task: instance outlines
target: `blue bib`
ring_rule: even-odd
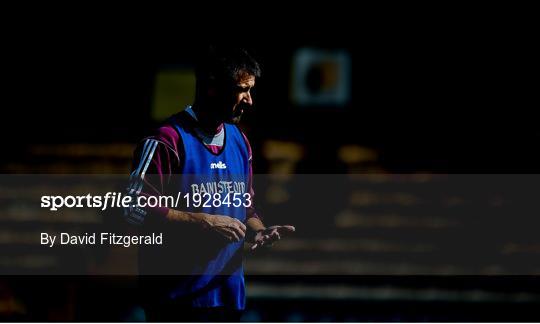
[[[246,210],[244,206],[248,203],[244,194],[249,193],[248,182],[249,166],[247,145],[241,132],[236,126],[224,123],[225,139],[221,150],[218,155],[211,152],[192,131],[186,129],[177,123],[174,124],[183,141],[185,155],[182,168],[182,174],[178,186],[178,190],[183,196],[187,193],[190,200],[188,208],[187,201],[183,210],[194,212],[202,212],[215,215],[224,215],[235,218],[246,224]],[[243,240],[233,243],[222,241],[218,244],[203,240],[191,247],[197,252],[201,251],[196,260],[185,260],[193,263],[191,276],[170,294],[170,298],[174,299],[189,296],[189,301],[193,307],[212,307],[223,306],[233,309],[245,309],[245,289],[242,260]],[[200,206],[195,206],[197,201],[200,196]]]

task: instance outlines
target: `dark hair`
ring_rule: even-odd
[[[200,54],[196,69],[197,88],[206,87],[213,82],[220,84],[230,84],[236,80],[243,72],[258,78],[261,74],[261,70],[258,63],[245,49],[232,47],[216,46],[210,46],[202,56]]]

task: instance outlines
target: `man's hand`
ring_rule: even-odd
[[[255,244],[251,248],[252,251],[260,247],[265,246],[272,246],[275,242],[280,240],[284,236],[289,233],[295,232],[295,227],[290,225],[277,225],[275,226],[271,226],[263,230],[259,231],[256,235],[254,240]]]
[[[246,227],[243,223],[236,219],[231,217],[222,215],[218,215],[204,214],[203,221],[207,228],[216,232],[231,241],[236,242],[242,240],[245,236],[246,231]]]

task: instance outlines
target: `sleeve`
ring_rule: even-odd
[[[179,157],[176,148],[165,136],[158,136],[146,138],[138,145],[135,151],[129,182],[127,189],[127,195],[131,196],[132,201],[137,202],[140,196],[144,196],[147,198],[151,196],[160,196],[166,194],[166,188],[179,164]],[[166,207],[141,207],[134,204],[124,210],[124,215],[129,223],[140,225],[150,216],[163,217],[167,215],[169,209]],[[162,131],[159,135],[163,135]]]

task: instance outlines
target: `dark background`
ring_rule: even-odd
[[[13,149],[17,149],[27,144],[85,142],[91,143],[136,142],[156,125],[149,119],[156,73],[165,66],[191,66],[199,47],[210,42],[235,44],[249,48],[263,66],[264,74],[257,87],[256,111],[247,118],[248,131],[255,151],[266,138],[279,138],[299,142],[309,149],[305,172],[341,173],[333,162],[336,147],[343,144],[361,144],[381,151],[380,162],[392,172],[415,172],[419,170],[456,173],[531,172],[537,171],[539,134],[534,118],[534,78],[537,67],[531,21],[511,11],[506,13],[490,8],[462,11],[435,11],[431,14],[396,8],[385,10],[348,10],[337,6],[311,9],[301,16],[303,7],[277,16],[279,9],[264,8],[271,14],[265,18],[258,11],[237,27],[225,17],[204,16],[200,19],[185,17],[135,25],[128,16],[128,22],[107,17],[94,22],[89,18],[73,16],[58,20],[30,16],[25,19],[36,24],[24,24],[15,32],[6,34],[5,88],[2,135]],[[301,109],[289,103],[289,88],[291,55],[299,47],[343,49],[350,53],[352,64],[352,100],[345,108],[325,107]],[[255,163],[256,172],[264,173],[263,163]]]
[[[280,8],[239,7],[237,11],[219,18],[210,13],[194,18],[187,8],[143,15],[114,14],[86,17],[80,12],[59,18],[37,12],[27,13],[7,24],[4,41],[2,119],[1,135],[4,143],[1,166],[4,173],[129,173],[129,155],[100,156],[100,151],[83,154],[70,152],[71,144],[94,148],[103,145],[127,145],[130,149],[159,123],[150,118],[156,73],[165,66],[192,66],[198,47],[211,42],[228,42],[248,48],[263,66],[263,78],[257,82],[256,107],[243,121],[254,150],[256,174],[270,171],[262,150],[267,139],[298,143],[306,152],[295,173],[350,173],[336,153],[340,146],[350,143],[377,151],[376,166],[388,173],[538,173],[540,132],[533,112],[537,107],[537,53],[533,21],[522,12],[501,8],[409,8],[360,9],[344,8],[336,4],[332,7]],[[248,320],[299,321],[416,321],[537,320],[538,300],[519,299],[520,294],[539,294],[539,283],[536,276],[435,276],[275,277],[263,276],[248,279],[261,284],[323,287],[333,284],[380,290],[390,287],[410,294],[362,295],[355,297],[316,296],[290,297],[260,296],[249,301]],[[0,280],[0,304],[4,319],[49,320],[134,320],[140,318],[134,278],[52,277],[10,277]],[[347,50],[352,59],[352,100],[344,107],[299,108],[289,102],[290,56],[300,47]],[[429,295],[429,289],[454,293],[440,297]],[[482,298],[475,297],[478,291],[496,294]],[[54,149],[37,154],[35,146]]]

